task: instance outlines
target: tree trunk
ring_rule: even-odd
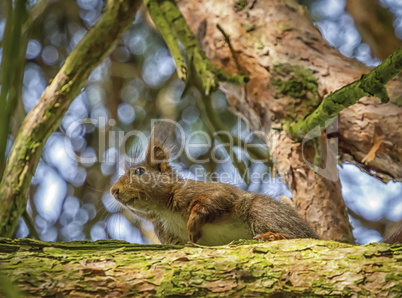
[[[306,239],[263,242],[248,241],[220,247],[191,247],[130,244],[126,242],[109,240],[91,242],[49,243],[25,239],[13,240],[0,238],[0,264],[3,276],[1,284],[4,292],[4,280],[11,281],[29,296],[92,297],[97,294],[103,297],[132,297],[203,296],[265,297],[276,294],[285,297],[305,295],[333,295],[387,297],[399,296],[402,285],[402,249],[402,245],[374,244],[360,246]]]
[[[311,22],[305,9],[294,1],[273,0],[257,1],[210,1],[182,0],[177,2],[192,31],[196,33],[207,55],[215,65],[231,73],[242,73],[250,76],[250,81],[243,87],[221,84],[230,102],[231,108],[243,117],[252,130],[260,130],[264,131],[279,173],[286,179],[288,185],[293,192],[294,200],[300,211],[313,225],[324,239],[333,239],[348,242],[353,240],[345,206],[342,199],[336,166],[336,155],[339,142],[341,162],[347,161],[355,164],[365,171],[377,173],[377,177],[385,181],[389,179],[402,182],[402,135],[400,131],[402,121],[401,80],[392,80],[387,87],[392,102],[383,105],[378,98],[362,98],[358,103],[343,111],[337,121],[338,127],[319,140],[335,157],[326,161],[326,165],[317,174],[312,167],[314,150],[307,145],[303,149],[302,144],[293,142],[282,130],[286,125],[312,112],[326,95],[356,80],[371,69],[356,61],[343,56],[324,41],[321,35]],[[372,161],[362,162],[376,141],[379,147]],[[226,41],[221,31],[216,28],[218,24],[230,39],[230,46]]]

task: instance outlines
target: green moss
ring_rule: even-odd
[[[278,88],[281,94],[291,96],[292,98],[305,100],[306,98],[312,104],[317,105],[318,101],[318,87],[317,80],[310,70],[299,66],[293,66],[289,64],[281,64],[274,67],[273,76],[277,78],[273,80],[274,87],[275,86]]]
[[[255,47],[259,50],[262,50],[264,47],[264,45],[262,41],[258,41],[255,43]]]
[[[274,87],[275,98],[283,102],[281,104],[288,107],[284,116],[284,122],[292,123],[302,115],[309,113],[320,104],[321,98],[318,92],[318,86],[317,79],[309,69],[285,63],[276,65],[273,69],[271,82]]]
[[[363,258],[363,256],[359,254],[357,255],[351,255],[347,256],[347,259],[352,260],[358,260]]]
[[[71,87],[73,83],[73,81],[69,81],[64,85],[62,86],[58,92],[61,95],[66,95],[71,91]]]
[[[284,32],[288,31],[293,30],[294,26],[292,23],[288,23],[282,22],[280,23],[278,23],[278,29],[282,31],[283,32]]]
[[[402,280],[402,272],[391,272],[387,274],[385,278],[385,281],[388,282],[396,280]]]
[[[243,10],[246,6],[248,2],[247,0],[241,0],[237,1],[234,5],[234,9],[237,11]]]

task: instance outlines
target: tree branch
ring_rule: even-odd
[[[25,57],[26,47],[26,33],[23,29],[23,25],[27,17],[26,4],[26,0],[14,1],[14,8],[11,0],[7,5],[7,20],[4,33],[2,58],[1,65],[1,83],[0,104],[2,107],[0,110],[0,180],[2,177],[6,162],[6,150],[10,127],[10,120],[12,115],[11,108],[15,106],[19,98],[19,95],[22,89],[22,77],[25,64],[20,61]]]
[[[275,294],[285,296],[291,295],[316,296],[334,295],[387,297],[399,294],[402,286],[401,271],[402,245],[391,245],[379,243],[362,246],[357,246],[334,242],[308,239],[285,240],[270,242],[239,241],[230,245],[215,247],[191,247],[156,245],[141,245],[118,241],[85,241],[65,243],[48,243],[25,239],[11,240],[0,237],[0,266],[5,276],[30,296],[87,296],[92,295],[149,297],[184,296],[211,297],[224,296],[267,297]]]
[[[167,45],[172,56],[176,64],[176,71],[179,79],[186,81],[187,77],[188,71],[184,56],[182,54],[173,29],[170,24],[166,19],[163,13],[158,4],[158,1],[150,0],[143,0],[148,12]]]
[[[26,207],[27,199],[27,191],[39,160],[44,144],[52,132],[56,130],[64,114],[75,97],[80,93],[83,86],[92,70],[108,55],[122,35],[132,22],[140,2],[135,0],[127,1],[108,1],[106,6],[105,11],[93,28],[91,28],[85,36],[71,53],[61,69],[44,92],[35,108],[28,114],[22,125],[11,152],[0,186],[0,235],[11,237],[16,229],[18,220]]]

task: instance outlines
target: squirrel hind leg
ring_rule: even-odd
[[[268,241],[283,240],[287,239],[286,237],[279,233],[267,232],[265,233],[259,234],[254,237],[253,239],[259,241]]]

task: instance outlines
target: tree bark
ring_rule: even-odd
[[[341,193],[336,168],[336,160],[328,160],[325,171],[330,177],[317,174],[305,161],[313,162],[313,149],[294,142],[282,131],[286,125],[304,117],[315,109],[325,96],[356,80],[371,69],[356,61],[345,57],[326,43],[309,18],[305,9],[294,1],[273,0],[267,1],[206,1],[182,0],[177,2],[182,13],[194,33],[205,32],[197,35],[207,55],[215,65],[230,73],[242,73],[250,76],[250,82],[243,87],[221,84],[233,109],[246,120],[251,129],[264,131],[279,173],[285,178],[294,195],[294,201],[303,215],[310,220],[321,236],[325,239],[334,239],[342,241],[352,241],[351,231]],[[389,179],[402,181],[402,110],[401,92],[402,84],[400,80],[393,80],[386,86],[392,102],[381,105],[379,98],[363,98],[356,104],[342,111],[337,122],[338,126],[323,143],[331,151],[338,150],[334,144],[339,143],[341,162],[352,162],[365,171],[377,173],[377,177],[385,181]],[[381,142],[373,160],[365,163],[362,162],[379,137]],[[221,32],[217,28],[218,24],[230,38],[229,46]]]
[[[217,247],[191,247],[131,244],[121,241],[106,240],[91,242],[49,243],[25,239],[13,240],[0,238],[0,265],[2,269],[3,279],[10,280],[30,297],[36,296],[91,297],[98,295],[105,297],[155,297],[180,296],[215,297],[219,296],[264,297],[275,294],[284,297],[306,295],[313,296],[333,295],[385,297],[398,297],[402,286],[402,245],[374,244],[359,246],[308,239],[286,240],[271,242],[240,241],[236,244]]]

